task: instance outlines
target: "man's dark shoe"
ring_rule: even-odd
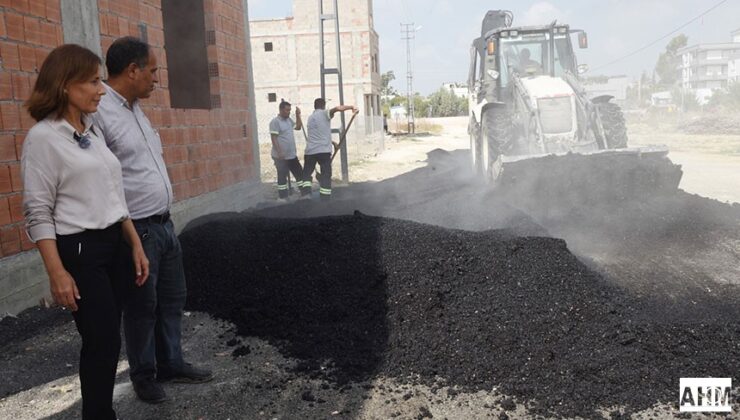
[[[161,385],[156,382],[153,378],[148,378],[133,382],[133,387],[138,398],[145,402],[152,404],[156,404],[161,403],[169,399]]]
[[[198,368],[186,362],[183,366],[176,370],[164,369],[159,369],[157,375],[157,381],[162,382],[189,383],[202,383],[211,381],[213,378],[212,372],[209,370]]]

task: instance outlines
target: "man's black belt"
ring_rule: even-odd
[[[171,212],[167,211],[160,215],[155,215],[139,219],[134,220],[135,223],[149,223],[164,224],[170,220],[170,213]]]

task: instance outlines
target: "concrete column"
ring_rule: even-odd
[[[95,52],[98,56],[102,57],[102,51],[99,24],[99,16],[97,0],[61,0],[61,9],[63,33],[65,43],[74,43],[85,47]]]
[[[250,33],[248,10],[248,0],[242,0],[243,15],[245,36],[246,57],[248,90],[248,113],[249,111],[248,129],[252,136],[254,164],[256,179],[259,180],[261,176],[261,167],[259,145],[259,140],[257,120],[257,111],[255,97],[255,91],[253,67],[252,52]]]

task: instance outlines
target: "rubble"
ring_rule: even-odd
[[[689,119],[678,126],[679,130],[687,134],[699,134],[704,135],[708,134],[731,135],[740,135],[740,118],[732,115],[704,115]]]

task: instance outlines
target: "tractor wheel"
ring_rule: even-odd
[[[625,119],[621,108],[616,104],[609,102],[596,104],[599,113],[606,138],[606,147],[610,149],[621,148],[627,147],[627,132]]]
[[[500,158],[505,147],[510,143],[512,132],[512,127],[511,114],[507,109],[500,107],[495,107],[485,110],[482,116],[481,129],[481,136],[484,143],[483,150],[484,179],[488,182],[495,182],[500,173]]]
[[[471,118],[469,129],[470,135],[470,146],[471,162],[474,175],[481,175],[483,170],[482,155],[482,143],[480,125],[476,122],[474,118]]]

